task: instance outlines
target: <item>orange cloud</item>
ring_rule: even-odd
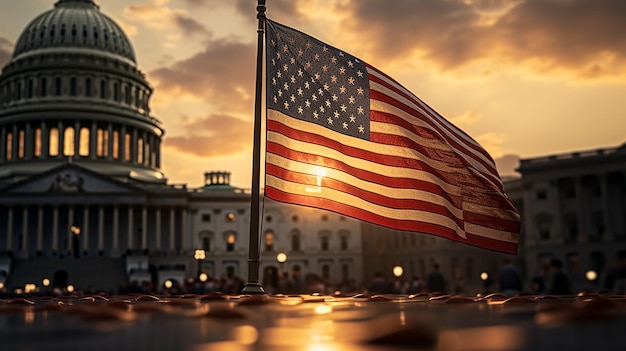
[[[574,76],[587,79],[626,74],[626,50],[621,33],[626,32],[626,2],[619,0],[570,0],[566,1],[508,0],[420,1],[416,0],[398,1],[361,0],[342,3],[338,8],[346,14],[342,27],[360,34],[364,42],[368,43],[374,57],[383,57],[387,60],[402,60],[417,51],[424,53],[423,58],[434,63],[442,70],[454,70],[477,60],[488,59],[497,62],[525,65],[541,74],[557,74],[565,71]]]
[[[186,135],[171,136],[164,138],[164,146],[184,153],[202,157],[221,157],[238,154],[251,148],[252,144],[252,121],[248,121],[227,115],[212,115],[205,118],[183,121],[184,127],[186,131]]]
[[[249,111],[253,103],[250,91],[254,88],[255,70],[254,62],[256,49],[256,44],[246,44],[229,39],[221,39],[208,42],[204,50],[187,59],[176,62],[166,67],[159,68],[150,72],[150,79],[155,84],[158,91],[173,96],[190,95],[212,103],[225,111]]]
[[[145,3],[134,5],[130,5],[123,10],[124,15],[130,20],[138,21],[149,27],[159,29],[166,29],[168,26],[177,28],[187,35],[196,34],[209,34],[209,31],[199,22],[189,16],[186,10],[174,9],[167,7],[167,1],[155,1],[151,3]]]

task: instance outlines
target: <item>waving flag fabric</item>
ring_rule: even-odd
[[[491,157],[480,145],[387,75],[357,58],[301,32],[268,20],[266,25],[267,129],[265,195],[279,201],[325,209],[390,228],[430,234],[484,248],[507,253],[516,253],[520,226],[518,213],[505,194],[501,180]]]

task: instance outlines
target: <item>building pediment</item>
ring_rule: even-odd
[[[82,194],[95,193],[122,194],[141,193],[141,190],[103,175],[88,170],[82,167],[71,164],[67,164],[53,169],[43,174],[31,177],[13,185],[3,191],[6,194],[30,194],[37,193],[41,194],[45,193],[50,194]]]

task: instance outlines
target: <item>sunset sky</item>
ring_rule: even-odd
[[[512,175],[518,159],[622,145],[626,140],[626,0],[268,0],[267,16],[275,21],[293,27],[354,55],[392,76],[437,111],[477,140],[496,160],[501,175]],[[165,124],[166,132],[162,152],[163,170],[170,183],[186,183],[191,187],[202,186],[204,171],[223,170],[232,172],[231,184],[244,188],[250,188],[256,42],[256,0],[100,0],[101,11],[116,21],[131,39],[141,69],[155,88],[151,103],[153,114]],[[0,67],[7,63],[20,33],[33,18],[52,7],[56,0],[2,0],[0,4]]]

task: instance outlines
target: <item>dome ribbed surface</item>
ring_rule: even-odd
[[[17,42],[13,56],[15,58],[30,51],[52,48],[82,48],[99,50],[115,54],[126,58],[136,63],[134,51],[127,37],[121,28],[111,19],[102,13],[94,2],[89,0],[61,0],[56,3],[54,8],[38,16],[24,29]]]

